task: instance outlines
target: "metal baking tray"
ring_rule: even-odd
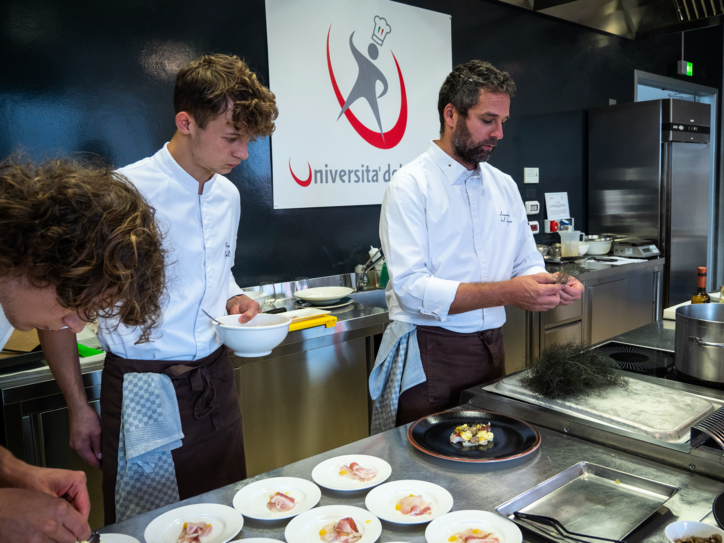
[[[567,530],[594,536],[622,540],[655,512],[677,492],[679,488],[587,462],[580,462],[528,491],[497,507],[496,511],[525,528],[547,539],[558,542],[568,541],[555,533],[552,528],[514,518],[515,511],[555,518],[564,525]]]
[[[656,384],[636,379],[626,378],[628,384],[626,388],[612,387],[586,398],[565,400],[550,400],[544,399],[522,385],[521,380],[528,372],[519,372],[486,387],[485,390],[531,403],[611,426],[671,443],[685,443],[689,440],[691,427],[715,411],[715,406],[706,399],[682,391],[669,389]]]

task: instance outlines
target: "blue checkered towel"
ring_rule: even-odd
[[[183,436],[177,399],[172,381],[167,375],[152,373],[129,373],[124,376],[123,389],[123,400],[118,455],[118,468],[115,493],[116,523],[178,501],[179,497],[174,464],[171,451],[181,446]]]
[[[372,415],[371,436],[395,428],[399,398],[402,393],[410,388],[426,381],[426,376],[422,365],[416,331],[416,325],[393,320],[384,333],[374,366],[369,378],[370,395],[375,402]]]

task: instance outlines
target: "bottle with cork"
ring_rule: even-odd
[[[706,287],[707,267],[698,267],[698,280],[697,289],[696,293],[692,297],[691,304],[710,303],[711,301],[709,296],[706,291]]]

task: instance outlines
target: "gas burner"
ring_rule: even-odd
[[[616,362],[620,369],[631,372],[660,377],[664,376],[673,364],[673,358],[670,353],[641,347],[612,342],[603,345],[597,349],[607,355]]]

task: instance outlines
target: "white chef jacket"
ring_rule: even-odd
[[[214,317],[226,315],[226,303],[229,298],[242,293],[231,272],[235,257],[236,239],[240,218],[240,196],[237,188],[226,178],[217,174],[204,184],[203,195],[198,195],[198,182],[178,164],[169,152],[166,145],[153,156],[117,170],[135,185],[155,210],[160,229],[165,233],[164,248],[168,251],[166,269],[167,297],[163,305],[163,323],[154,333],[151,343],[134,344],[140,335],[139,329],[120,326],[113,331],[116,320],[100,319],[98,337],[105,350],[128,359],[179,360],[195,360],[207,356],[221,346],[212,322],[201,310],[202,308]]]
[[[500,327],[505,323],[505,307],[487,308],[454,315],[448,313],[460,283],[482,283],[503,281],[519,276],[545,272],[544,260],[537,250],[518,189],[512,178],[486,163],[481,163],[474,171],[469,171],[432,141],[429,150],[399,170],[393,177],[386,191],[381,210],[380,237],[386,259],[390,280],[386,288],[386,297],[390,319],[426,326],[439,326],[454,332],[469,333]]]
[[[0,350],[2,350],[12,334],[14,329],[7,319],[2,309],[2,306],[0,306]]]

